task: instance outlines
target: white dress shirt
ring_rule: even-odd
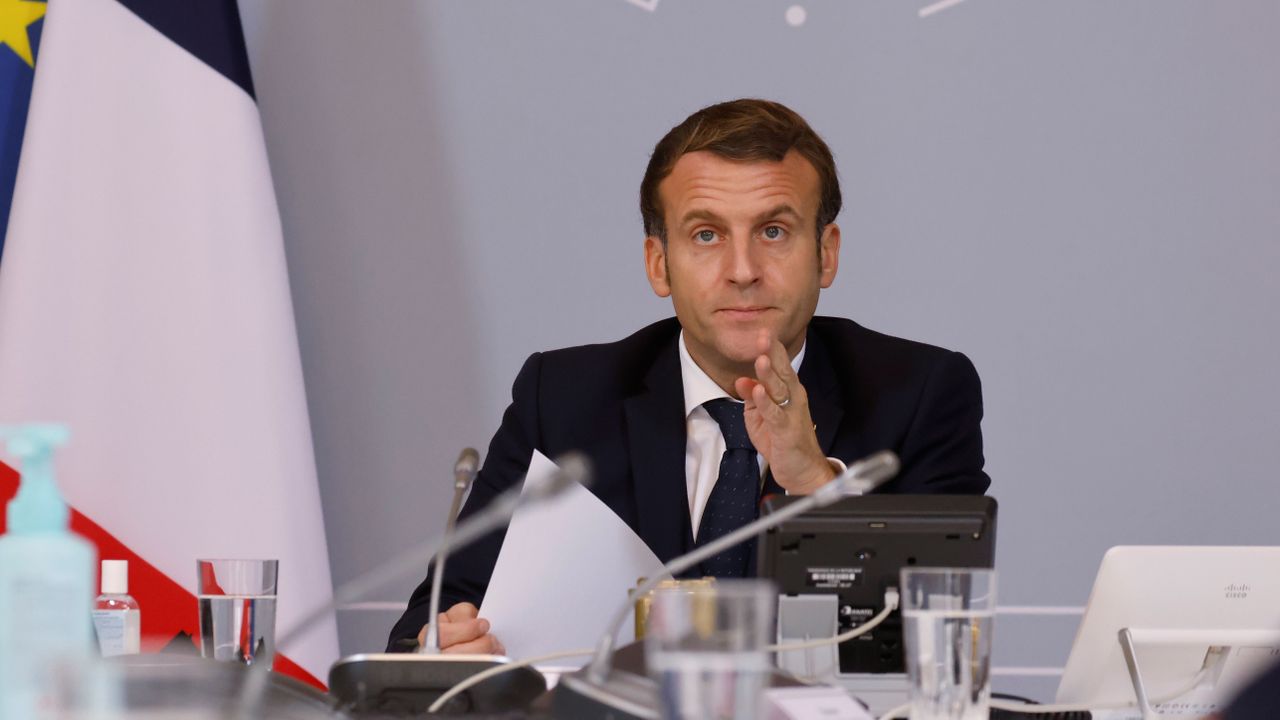
[[[688,351],[682,330],[678,341],[686,416],[687,439],[685,465],[688,502],[693,536],[696,540],[702,514],[718,476],[721,459],[725,449],[725,441],[719,426],[702,404],[714,398],[732,398],[710,378],[694,361]],[[806,351],[804,345],[791,363],[793,370],[798,371]],[[767,468],[765,459],[758,453],[757,458],[762,478]]]

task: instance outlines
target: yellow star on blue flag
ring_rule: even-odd
[[[3,239],[7,231],[11,202],[34,76],[34,69],[47,3],[33,0],[0,0],[0,89],[0,253],[3,253]]]
[[[34,67],[34,57],[28,33],[28,27],[43,17],[47,8],[45,2],[33,0],[0,0],[0,42],[16,54],[30,67]]]

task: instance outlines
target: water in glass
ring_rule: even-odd
[[[277,597],[273,595],[245,596],[241,595],[202,595],[198,597],[201,628],[201,647],[203,657],[251,664],[261,662],[270,663],[274,652],[274,631]]]
[[[990,685],[989,670],[993,617],[991,611],[951,610],[908,610],[903,612],[905,644],[919,653],[908,664],[908,673],[911,686],[910,720],[984,720],[988,718]]]

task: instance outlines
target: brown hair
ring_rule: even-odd
[[[739,99],[709,106],[697,111],[667,133],[655,146],[640,187],[640,208],[646,236],[658,236],[665,245],[667,239],[658,186],[670,173],[681,156],[690,152],[707,151],[726,159],[737,161],[781,161],[788,152],[794,149],[814,167],[819,177],[819,203],[816,229],[819,240],[825,226],[835,220],[842,203],[834,159],[829,148],[800,115],[780,103],[759,99]]]

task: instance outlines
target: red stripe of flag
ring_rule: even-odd
[[[142,652],[157,652],[181,633],[186,633],[197,642],[200,637],[197,600],[194,595],[155,567],[75,508],[71,508],[70,529],[96,545],[99,558],[128,560],[129,564],[129,590],[141,607]],[[311,685],[322,691],[327,689],[322,682],[282,654],[277,653],[273,666],[274,670]],[[0,461],[0,508],[6,507],[8,502],[17,492],[20,474]],[[5,530],[6,513],[0,511],[0,534]],[[196,558],[192,558],[193,571]]]

